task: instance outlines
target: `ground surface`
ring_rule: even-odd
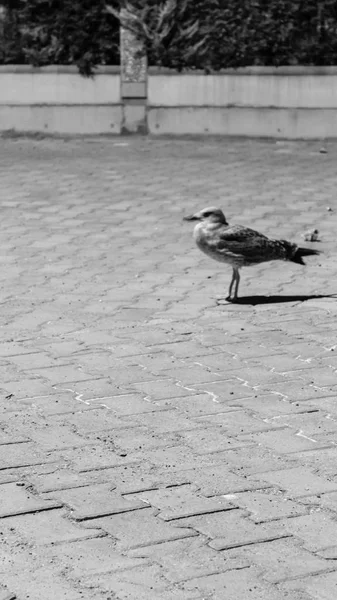
[[[108,140],[0,140],[1,237],[0,242],[1,323],[0,537],[0,599],[61,600],[337,600],[337,334],[336,185],[337,143],[328,144],[328,154],[319,154],[320,144],[224,140],[158,140],[129,138]],[[274,262],[243,271],[241,285],[242,304],[230,305],[225,302],[231,270],[206,258],[194,247],[191,224],[181,222],[184,214],[214,204],[223,208],[230,221],[250,225],[269,235],[301,241],[302,232],[318,227],[324,256],[309,258],[307,268]]]

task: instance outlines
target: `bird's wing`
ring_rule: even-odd
[[[235,226],[226,227],[219,229],[213,239],[214,249],[219,253],[236,255],[253,262],[258,261],[270,252],[273,241],[256,231],[239,225],[233,225]]]

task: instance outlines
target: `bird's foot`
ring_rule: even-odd
[[[226,301],[232,303],[236,303],[238,301],[238,297],[236,296],[232,297],[233,296],[230,296],[230,295],[225,298]]]

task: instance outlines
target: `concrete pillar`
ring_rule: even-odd
[[[123,105],[123,116],[122,133],[147,133],[147,117],[146,113],[147,97],[147,60],[142,43],[138,40],[133,32],[122,26],[120,31],[121,57],[121,94]]]

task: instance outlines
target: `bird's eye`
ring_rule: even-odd
[[[209,218],[207,217],[211,216],[212,213],[210,212],[205,212],[207,213],[203,213],[203,217]]]

